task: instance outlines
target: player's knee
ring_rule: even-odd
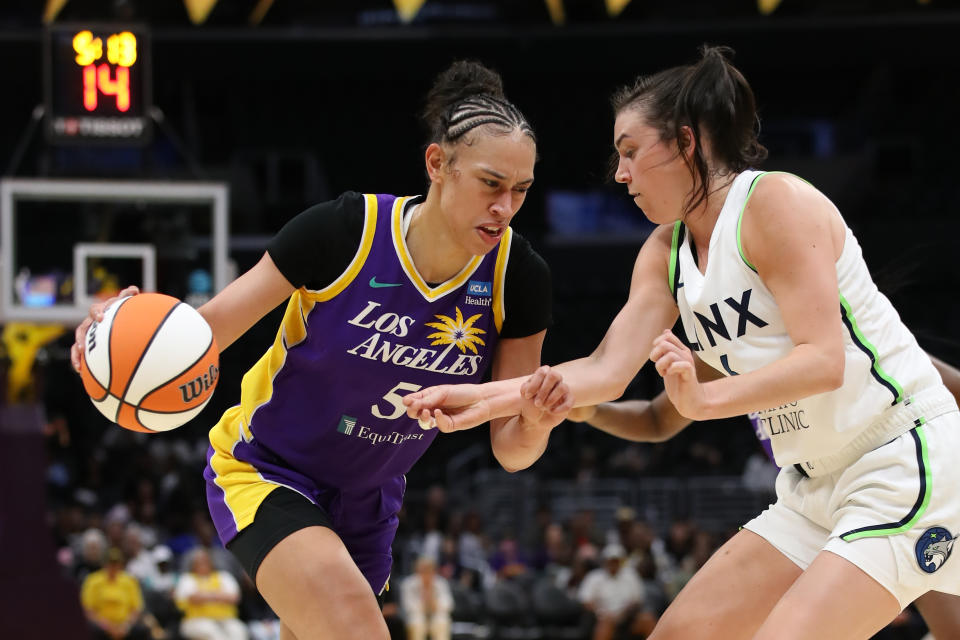
[[[344,607],[343,613],[348,613],[352,608],[357,606],[375,604],[376,600],[368,583],[351,563],[347,562],[340,558],[333,559],[317,558],[303,564],[303,580],[309,591],[314,597],[325,598],[337,602],[337,608]]]

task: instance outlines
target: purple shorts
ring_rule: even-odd
[[[398,524],[398,514],[405,487],[405,480],[401,475],[384,486],[364,489],[310,488],[291,482],[289,478],[269,477],[265,474],[246,472],[242,469],[216,475],[209,464],[204,472],[209,509],[221,542],[237,555],[252,578],[267,552],[294,531],[311,526],[327,526],[337,534],[375,593],[380,595],[389,580],[392,564],[391,548]]]

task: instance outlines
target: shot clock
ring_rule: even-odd
[[[50,27],[45,33],[45,96],[47,137],[54,142],[97,142],[113,144],[140,144],[149,139],[151,121],[149,115],[150,101],[149,33],[144,26],[61,24]]]

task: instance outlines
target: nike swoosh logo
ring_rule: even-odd
[[[395,287],[402,286],[402,283],[381,283],[376,281],[376,277],[374,275],[369,282],[369,286],[373,288],[382,288]]]

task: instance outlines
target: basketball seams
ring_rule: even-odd
[[[200,404],[190,409],[171,413],[150,411],[146,409],[137,409],[136,413],[138,423],[146,425],[149,421],[152,426],[145,427],[154,433],[168,431],[178,427],[200,414],[212,398],[212,393]],[[162,424],[156,424],[156,420],[150,420],[144,421],[140,414],[145,414],[148,418],[152,417],[160,420],[172,416],[176,417],[175,423],[171,425]]]
[[[146,344],[143,347],[138,355],[137,360],[130,373],[125,386],[121,399],[121,406],[126,395],[141,363],[150,346],[166,321],[179,306],[184,303],[177,301],[166,313],[163,318],[157,325]],[[118,422],[119,418],[120,409],[118,408],[115,422]],[[139,406],[130,405],[136,410]],[[113,325],[111,325],[111,335],[112,333]]]
[[[175,375],[167,380],[151,389],[144,394],[136,406],[138,412],[146,400],[155,392],[172,382],[206,358],[212,349],[216,346],[211,328],[210,339],[205,349],[199,357]],[[157,413],[180,413],[183,409],[176,411],[155,411],[152,409],[143,409],[146,411]],[[145,354],[148,349],[144,349]]]
[[[105,389],[105,394],[100,398],[95,399],[100,402],[110,395],[110,385],[112,381],[113,372],[112,359],[112,338],[116,317],[122,307],[132,297],[127,297],[118,301],[116,309],[111,318],[106,341],[106,345],[107,383],[104,385],[87,362],[87,371],[93,379]],[[86,360],[86,345],[84,345],[84,354]]]

